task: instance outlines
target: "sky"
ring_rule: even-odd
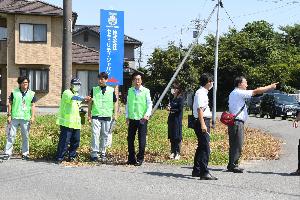
[[[72,10],[78,14],[76,25],[100,25],[100,9],[111,9],[120,11],[124,11],[125,34],[138,40],[143,43],[141,50],[142,58],[141,66],[146,66],[148,59],[155,48],[167,48],[169,42],[172,41],[178,46],[181,42],[184,47],[193,42],[193,32],[195,29],[195,24],[194,20],[198,19],[202,23],[206,20],[218,1],[206,0],[153,0],[149,1],[135,0],[72,0]],[[246,23],[261,20],[265,20],[272,24],[277,31],[279,26],[292,25],[296,23],[300,24],[300,0],[223,0],[224,8],[220,8],[220,18],[219,29],[221,34],[226,33],[230,27],[234,27],[238,30],[242,29]],[[211,34],[215,34],[217,25],[216,20],[216,11],[198,41],[203,42],[206,35]],[[63,0],[44,0],[44,1],[58,6],[63,7]],[[138,58],[139,52],[139,48],[136,51],[136,58]]]

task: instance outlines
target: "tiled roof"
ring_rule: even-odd
[[[94,32],[100,36],[100,30],[99,32],[100,26],[96,25],[75,25],[73,33],[73,35],[75,35],[82,32],[83,31],[89,30]],[[141,46],[142,44],[142,42],[129,36],[125,35],[124,36],[124,42],[128,44],[129,43],[134,44],[138,46]]]
[[[95,50],[79,44],[73,42],[72,45],[72,62],[78,64],[99,64],[99,52]]]
[[[54,5],[41,1],[37,0],[30,1],[28,0],[0,0],[0,13],[14,13],[23,14],[40,15],[61,16],[63,16],[63,9]],[[77,18],[77,14],[73,11],[73,17]]]

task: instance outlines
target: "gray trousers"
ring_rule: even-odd
[[[111,121],[107,121],[95,119],[92,119],[92,136],[91,147],[92,151],[91,153],[91,157],[98,157],[99,150],[102,154],[106,155],[106,148],[111,146],[112,140],[112,136],[109,132]]]
[[[238,167],[239,160],[242,152],[242,149],[244,141],[244,122],[239,121],[235,121],[234,124],[234,126],[228,126],[229,142],[229,162],[227,168],[230,169],[237,167]]]
[[[12,155],[13,147],[15,140],[18,126],[20,126],[21,130],[22,140],[22,155],[27,156],[29,153],[29,137],[30,121],[21,119],[12,119],[10,124],[7,126],[10,126],[7,132],[7,139],[5,149],[5,154]]]

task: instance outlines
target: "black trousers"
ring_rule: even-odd
[[[180,154],[181,142],[181,140],[179,139],[170,139],[171,147],[171,153],[178,154]]]
[[[140,122],[140,120],[131,120],[130,118],[129,122],[128,131],[128,135],[127,139],[128,143],[128,161],[129,163],[133,163],[137,161],[142,162],[144,161],[144,156],[146,144],[147,126],[148,121],[146,121],[143,123]],[[138,132],[138,137],[139,151],[137,155],[135,155],[135,149],[134,142],[135,140],[136,132]]]
[[[300,140],[299,138],[298,151],[298,170],[300,170]]]
[[[236,167],[238,167],[240,157],[241,157],[244,140],[244,122],[240,121],[235,121],[233,126],[228,126],[229,142],[229,161],[227,167],[227,169],[232,169]]]
[[[200,176],[204,175],[208,173],[209,173],[208,166],[209,159],[210,155],[210,144],[209,146],[210,140],[210,134],[209,136],[210,130],[210,120],[209,118],[205,118],[204,120],[207,127],[207,133],[203,133],[201,127],[200,121],[197,118],[195,121],[194,127],[194,131],[197,137],[198,141],[198,147],[197,147],[194,159],[193,174],[200,174]]]
[[[66,153],[69,152],[69,158],[75,158],[77,155],[77,148],[79,147],[80,141],[80,129],[74,129],[62,126],[60,126],[60,131],[59,141],[57,149],[57,160],[63,160]],[[69,149],[68,147],[69,145]]]

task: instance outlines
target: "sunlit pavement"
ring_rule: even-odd
[[[246,171],[242,174],[236,174],[225,171],[225,166],[216,166],[212,168],[211,173],[220,179],[216,181],[206,181],[191,177],[191,166],[177,166],[146,163],[140,167],[118,165],[120,166],[103,165],[91,167],[66,167],[44,162],[24,161],[17,159],[13,159],[0,163],[0,199],[6,200],[15,199],[29,200],[52,199],[132,199],[251,199],[300,199],[300,176],[290,176],[289,173],[297,169],[297,147],[300,136],[300,129],[293,129],[291,121],[275,119],[263,119],[251,117],[248,122],[248,126],[264,129],[270,132],[276,137],[281,137],[284,143],[282,153],[279,160],[269,161],[254,161],[243,163],[241,165]]]

